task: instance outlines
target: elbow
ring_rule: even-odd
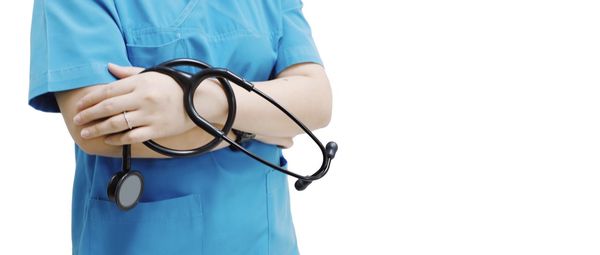
[[[323,128],[329,125],[330,122],[332,117],[332,102],[330,94],[323,99],[321,101],[319,105],[315,110],[312,120],[313,120],[313,124],[311,129],[315,130],[318,129]]]
[[[309,111],[304,112],[303,115],[297,116],[300,121],[310,130],[312,131],[324,128],[329,125],[332,115],[332,109],[330,101],[322,100],[317,101],[313,101],[312,106]],[[286,121],[294,131],[291,135],[294,136],[305,133],[301,128],[292,122],[286,120]]]
[[[331,120],[332,116],[332,93],[330,84],[328,79],[325,76],[324,78],[319,86],[321,90],[319,94],[321,95],[320,99],[316,105],[318,106],[314,115],[314,129],[319,129],[328,126]]]
[[[94,139],[87,140],[79,137],[80,138],[74,138],[75,143],[79,146],[79,148],[87,154],[91,155],[111,157],[115,157],[116,155],[120,155],[118,149],[117,151],[115,146],[110,146],[104,143],[103,137]]]
[[[332,117],[332,107],[333,109],[332,103],[333,99],[332,98],[332,91],[331,86],[329,81],[326,77],[324,82],[325,84],[326,85],[322,86],[326,88],[325,93],[322,94],[326,95],[324,97],[319,116],[320,116],[319,121],[319,128],[323,128],[329,125],[330,122]]]
[[[91,143],[83,141],[76,141],[76,143],[81,150],[87,154],[92,155],[99,155],[101,154],[97,148],[97,147],[92,145]]]
[[[332,108],[330,103],[326,106],[322,107],[322,110],[319,112],[315,129],[323,128],[329,125],[332,115]]]
[[[96,143],[93,141],[97,139],[85,139],[80,136],[81,128],[65,120],[66,124],[70,134],[73,141],[79,148],[80,149],[87,154],[93,155],[97,155],[98,154],[97,147]]]
[[[87,154],[94,155],[96,155],[95,147],[96,146],[92,145],[92,140],[83,139],[79,134],[81,130],[81,128],[73,124],[69,121],[67,121],[67,117],[65,117],[65,120],[68,130],[73,141],[78,147],[80,149]]]
[[[329,125],[332,117],[332,91],[329,79],[322,66],[314,63],[305,63],[303,64],[299,64],[281,73],[279,77],[296,76],[302,77],[306,80],[302,80],[302,84],[309,84],[312,86],[306,90],[312,93],[308,96],[309,100],[302,102],[307,106],[302,108],[306,109],[305,114],[307,127],[312,130],[323,128]]]
[[[74,141],[78,146],[81,150],[87,154],[92,155],[99,155],[100,153],[97,146],[91,141],[85,140],[81,138],[77,139],[78,138],[74,138]]]

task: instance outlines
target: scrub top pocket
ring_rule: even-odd
[[[196,254],[203,249],[203,232],[204,228],[202,199],[200,195],[196,194],[152,202],[141,202],[134,208],[128,211],[120,211],[113,202],[95,199],[90,199],[88,222],[93,222],[93,227],[87,228],[83,235],[80,250],[85,254],[108,254],[115,255],[124,254],[131,255],[142,254],[146,255],[159,254]],[[95,240],[102,240],[102,242],[95,242]]]

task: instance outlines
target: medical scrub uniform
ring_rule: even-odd
[[[321,63],[307,23],[302,14],[300,0],[218,0],[74,0],[51,1],[35,0],[31,36],[31,61],[29,105],[39,110],[50,112],[59,112],[53,92],[112,82],[116,80],[107,70],[107,62],[128,66],[149,67],[170,59],[185,57],[201,60],[217,67],[225,67],[251,81],[262,81],[271,79],[290,65],[303,62]],[[145,179],[145,189],[140,202],[134,209],[124,212],[107,199],[107,187],[110,177],[121,169],[121,159],[90,155],[75,146],[76,164],[72,209],[72,232],[73,254],[102,254],[107,255],[130,254],[223,254],[299,254],[290,210],[287,176],[265,166],[241,153],[226,148],[195,157],[163,159],[133,159],[132,169],[141,171]],[[279,148],[253,140],[246,146],[253,152],[271,161],[286,165]]]

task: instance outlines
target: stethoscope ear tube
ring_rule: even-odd
[[[328,172],[331,161],[335,156],[338,149],[338,144],[332,141],[325,146],[323,146],[319,139],[296,117],[273,99],[254,87],[252,91],[275,106],[307,134],[321,150],[323,159],[322,164],[318,171],[309,176],[302,176],[280,167],[269,164],[263,161],[253,157],[259,161],[279,171],[294,177],[299,178],[295,184],[295,188],[299,191],[306,189],[312,182],[321,178]],[[247,150],[241,150],[248,155],[251,156]]]
[[[276,170],[294,177],[299,178],[295,186],[297,190],[304,190],[310,183],[321,178],[328,172],[331,161],[335,156],[338,146],[335,142],[329,142],[325,147],[310,130],[291,113],[272,98],[256,88],[253,84],[226,69],[220,68],[213,68],[208,64],[192,59],[176,59],[164,63],[155,68],[160,71],[173,77],[180,85],[184,91],[184,106],[189,117],[198,126],[215,137],[214,142],[226,141],[233,147],[254,159]],[[236,112],[235,95],[231,87],[230,82],[258,95],[276,107],[287,116],[307,134],[318,146],[322,152],[323,160],[320,168],[313,175],[307,176],[303,176],[290,171],[261,158],[255,155],[227,137],[228,132],[231,130]],[[197,112],[194,106],[194,100],[195,91],[200,84],[207,78],[217,78],[226,95],[228,102],[228,115],[227,120],[222,130],[217,129],[201,116]],[[181,74],[174,74],[179,72],[173,67],[189,65],[201,69],[199,72],[188,78]],[[160,149],[156,146],[152,150],[168,155],[168,150]]]
[[[313,181],[322,178],[327,172],[328,171],[331,160],[334,158],[337,151],[338,147],[337,143],[336,143],[332,141],[328,142],[325,149],[326,153],[326,157],[325,161],[327,166],[321,171],[319,171],[311,176],[307,178],[300,178],[296,181],[294,186],[296,190],[301,191],[305,190]]]

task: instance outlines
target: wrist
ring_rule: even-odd
[[[199,115],[211,123],[216,124],[224,124],[227,117],[228,109],[227,99],[217,79],[207,79],[200,84],[194,94],[194,102],[195,108]],[[190,120],[191,124],[195,126],[195,124]]]

